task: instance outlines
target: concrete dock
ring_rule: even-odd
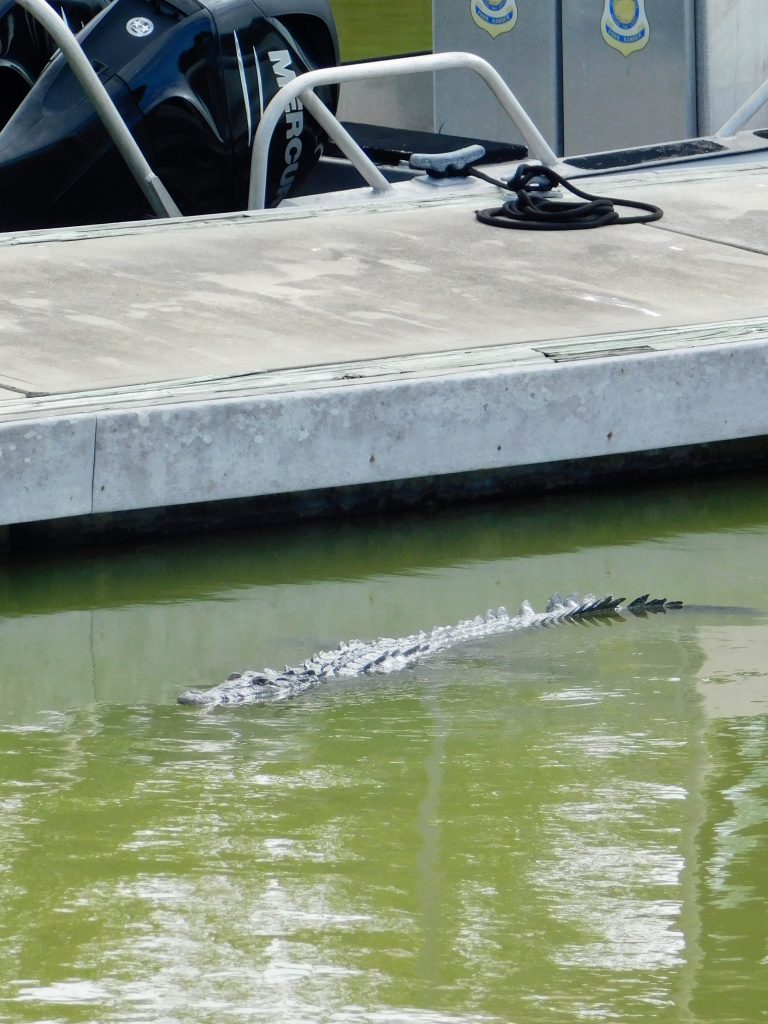
[[[702,164],[592,179],[584,187],[659,204],[665,216],[655,223],[558,234],[494,230],[475,221],[476,207],[498,205],[499,192],[473,180],[443,190],[413,181],[387,201],[371,201],[366,190],[326,209],[297,205],[259,213],[0,237],[0,352],[0,525],[11,540],[21,524],[76,523],[84,529],[136,513],[147,523],[171,510],[216,509],[226,521],[228,503],[356,489],[405,487],[409,482],[495,479],[537,487],[569,482],[578,467],[628,471],[652,454],[658,465],[682,464],[714,445],[727,463],[729,443],[762,459],[768,432],[768,173],[767,166]]]

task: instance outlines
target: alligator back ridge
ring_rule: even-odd
[[[524,601],[517,615],[510,615],[504,607],[451,626],[436,626],[432,630],[398,638],[383,637],[368,643],[357,640],[342,643],[332,650],[319,652],[294,667],[287,666],[281,671],[270,669],[234,673],[223,682],[207,690],[188,689],[177,698],[179,704],[206,707],[221,705],[271,704],[286,700],[313,688],[332,678],[351,677],[400,671],[426,658],[463,642],[522,629],[549,627],[576,621],[585,622],[662,613],[682,608],[682,602],[650,597],[647,593],[626,604],[624,598],[569,595],[566,599],[555,593],[550,599],[544,612],[536,612],[528,602]]]

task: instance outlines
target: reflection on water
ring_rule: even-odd
[[[607,626],[571,626],[468,644],[400,676],[333,683],[283,707],[202,713],[173,705],[180,689],[217,682],[233,668],[295,660],[343,637],[406,633],[529,596],[538,605],[554,589],[653,591],[706,604],[768,607],[763,565],[768,523],[760,485],[732,483],[627,497],[578,497],[377,523],[342,525],[9,563],[0,570],[0,673],[0,1021],[177,1022],[265,1021],[413,1024],[602,1020],[748,1022],[765,1019],[768,780],[766,620],[759,616],[691,612]]]

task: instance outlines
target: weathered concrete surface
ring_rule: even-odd
[[[648,174],[636,184],[605,179],[600,190],[659,202],[667,214],[660,224],[551,235],[492,230],[475,222],[473,208],[497,201],[485,191],[426,205],[405,200],[421,193],[411,184],[402,203],[330,213],[309,211],[198,222],[98,230],[92,238],[0,240],[4,294],[0,328],[0,525],[98,512],[111,512],[536,464],[768,434],[765,387],[768,353],[768,258],[761,229],[766,213],[765,172],[739,171],[728,176],[664,182]]]
[[[664,184],[662,191],[665,217],[652,226],[663,231],[707,240],[768,255],[768,171],[732,170],[726,179],[716,175],[712,179]],[[658,190],[652,184],[641,189],[644,195],[649,197]]]
[[[495,344],[525,343],[566,337],[741,318],[766,313],[766,262],[761,254],[641,226],[554,235],[494,230],[475,222],[471,202],[384,212],[337,213],[329,215],[157,227],[145,231],[64,242],[0,246],[0,271],[4,284],[3,320],[0,324],[0,384],[40,392],[74,391],[203,376],[226,376],[260,370]],[[666,224],[709,223],[713,189],[732,203],[735,186],[731,180],[682,186],[657,184],[624,192],[652,197],[666,207]],[[750,193],[745,206],[728,220],[728,230],[752,231],[754,195]],[[763,175],[753,181],[754,193],[766,197]],[[494,203],[486,188],[476,201]]]
[[[768,345],[759,343],[546,365],[324,389],[100,414],[95,462],[94,511],[101,512],[295,491],[550,462],[756,435],[766,431],[765,381],[768,370]]]
[[[86,415],[74,417],[60,417],[0,423],[0,524],[6,524],[85,514],[91,511],[95,428],[95,417]]]

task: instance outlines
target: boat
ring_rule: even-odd
[[[27,63],[10,55],[4,29],[1,71],[18,63],[16,105],[0,135],[0,255],[6,298],[0,329],[0,539],[8,548],[50,537],[122,536],[127,531],[169,532],[470,499],[765,464],[768,414],[764,397],[768,332],[768,130],[741,128],[768,96],[764,86],[713,136],[564,158],[556,154],[493,66],[472,53],[449,52],[340,66],[331,10],[325,0],[123,0],[60,14],[41,0],[0,8],[0,27],[22,10],[45,29],[20,35]],[[343,124],[336,116],[337,89],[378,78],[460,70],[478,75],[510,118],[517,141],[502,145]],[[502,211],[507,200],[560,211],[569,189],[613,199],[608,225],[594,230],[499,230],[475,211]],[[643,206],[645,223],[625,223],[622,201]],[[30,59],[29,38],[42,47]]]
[[[260,113],[284,83],[301,71],[338,63],[338,44],[328,0],[267,0],[257,6],[250,0],[171,0],[167,2],[87,0],[65,0],[60,19],[72,54],[54,53],[55,43],[32,15],[41,11],[50,30],[57,13],[45,6],[7,3],[0,18],[9,101],[26,91],[15,109],[6,115],[0,139],[0,224],[5,231],[137,219],[154,214],[192,215],[242,209],[247,201],[251,147]],[[272,159],[267,184],[268,199],[279,202],[316,162],[322,139],[317,124],[297,110],[290,120],[287,165]],[[325,89],[321,99],[334,105],[333,89]],[[68,22],[80,27],[77,41],[67,28]],[[153,171],[134,173],[145,161]]]

